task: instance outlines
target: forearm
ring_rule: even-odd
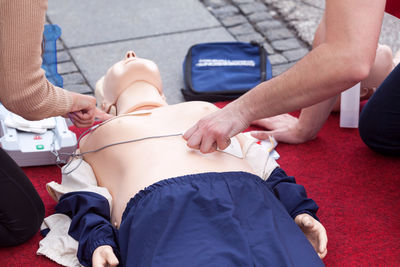
[[[301,110],[300,116],[297,124],[298,132],[304,140],[311,140],[315,138],[329,116],[334,105],[338,97],[339,96],[335,96],[331,98]]]
[[[324,37],[317,42],[323,42],[287,71],[271,80],[262,83],[237,100],[231,103],[230,107],[241,113],[241,117],[250,122],[261,118],[268,117],[296,110],[313,105],[332,97],[352,86],[367,76],[374,60],[382,20],[385,1],[337,0],[327,0],[325,19],[326,25]]]
[[[18,0],[13,1],[0,1],[0,68],[3,72],[0,76],[0,100],[8,109],[28,119],[41,119],[46,117],[65,114],[72,108],[72,96],[66,91],[54,86],[46,79],[44,70],[41,67],[42,62],[41,57],[41,47],[45,18],[45,13],[47,9],[47,0],[34,0],[30,1]]]
[[[88,266],[92,266],[92,255],[96,248],[104,245],[108,245],[112,247],[116,255],[119,255],[118,247],[116,237],[116,229],[110,224],[110,208],[107,199],[97,193],[82,191],[78,191],[65,194],[61,197],[59,202],[56,207],[56,212],[64,214],[70,217],[72,221],[69,230],[69,235],[79,242],[77,256],[81,264]]]
[[[259,119],[293,111],[310,106],[335,96],[340,93],[340,91],[350,87],[362,79],[367,74],[361,73],[354,73],[359,70],[355,70],[350,66],[344,67],[342,62],[348,62],[349,60],[344,58],[340,59],[342,53],[336,50],[332,52],[332,48],[327,45],[322,45],[313,50],[306,56],[286,72],[269,81],[262,83],[231,104],[237,109],[245,111],[244,117],[249,121],[253,121]]]
[[[318,220],[316,215],[318,208],[317,204],[311,199],[307,197],[306,191],[302,185],[296,184],[295,178],[291,176],[287,176],[285,172],[281,168],[276,168],[269,177],[266,181],[267,184],[286,209],[290,216],[294,219],[298,214],[306,213]]]

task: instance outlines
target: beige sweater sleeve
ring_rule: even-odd
[[[45,19],[45,13],[47,9],[47,0],[0,0],[0,102],[9,110],[29,120],[36,120],[48,117],[66,114],[70,111],[73,103],[72,95],[67,91],[53,85],[46,79],[44,71],[41,67],[42,62],[41,55],[41,48]]]

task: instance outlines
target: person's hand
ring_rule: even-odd
[[[217,148],[223,150],[229,146],[231,137],[237,134],[247,128],[249,124],[243,117],[241,113],[227,106],[226,107],[206,116],[200,120],[193,126],[184,133],[183,137],[187,142],[187,146],[193,149],[198,149],[203,153],[209,153],[214,152]]]
[[[254,137],[261,140],[265,140],[272,136],[279,142],[287,143],[292,144],[299,144],[314,139],[314,136],[307,136],[301,129],[299,123],[299,119],[295,117],[288,114],[279,115],[254,121],[252,124],[258,126],[268,129],[267,131],[252,131],[251,134]]]
[[[295,218],[295,222],[300,228],[303,232],[314,248],[320,258],[322,259],[326,256],[327,252],[327,244],[328,240],[326,231],[323,225],[318,221],[308,214],[304,213],[296,216]]]
[[[104,246],[97,247],[94,251],[92,257],[92,266],[95,267],[116,266],[120,263],[119,262],[113,251],[112,247],[108,245],[102,245]]]
[[[71,93],[73,97],[73,105],[71,110],[68,114],[64,115],[69,118],[74,125],[78,127],[89,127],[93,125],[95,118],[97,118],[100,120],[107,120],[113,116],[102,111],[96,107],[96,100],[93,96],[84,95],[76,93]]]

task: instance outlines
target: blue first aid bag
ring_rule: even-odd
[[[272,74],[271,65],[268,59],[266,51],[263,46],[255,42],[248,43],[240,42],[217,42],[215,43],[202,43],[194,45],[189,49],[184,61],[183,67],[185,87],[182,91],[183,95],[186,100],[198,100],[214,102],[234,99],[245,93],[260,83],[264,81],[272,78]]]

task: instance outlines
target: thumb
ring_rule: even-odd
[[[252,131],[251,134],[251,136],[260,140],[268,140],[270,135],[271,135],[269,131]]]
[[[96,107],[95,110],[95,118],[100,119],[98,120],[104,121],[110,119],[114,116],[105,112],[101,110]]]
[[[106,260],[107,263],[112,266],[116,266],[120,263],[119,262],[117,258],[113,252],[109,252],[111,253],[107,253]]]
[[[73,99],[73,104],[71,112],[80,111],[86,111],[94,108],[96,104],[96,100],[93,96],[85,95],[77,93],[72,93]]]
[[[308,216],[304,216],[302,219],[302,225],[306,228],[312,228],[313,224],[311,220]]]

